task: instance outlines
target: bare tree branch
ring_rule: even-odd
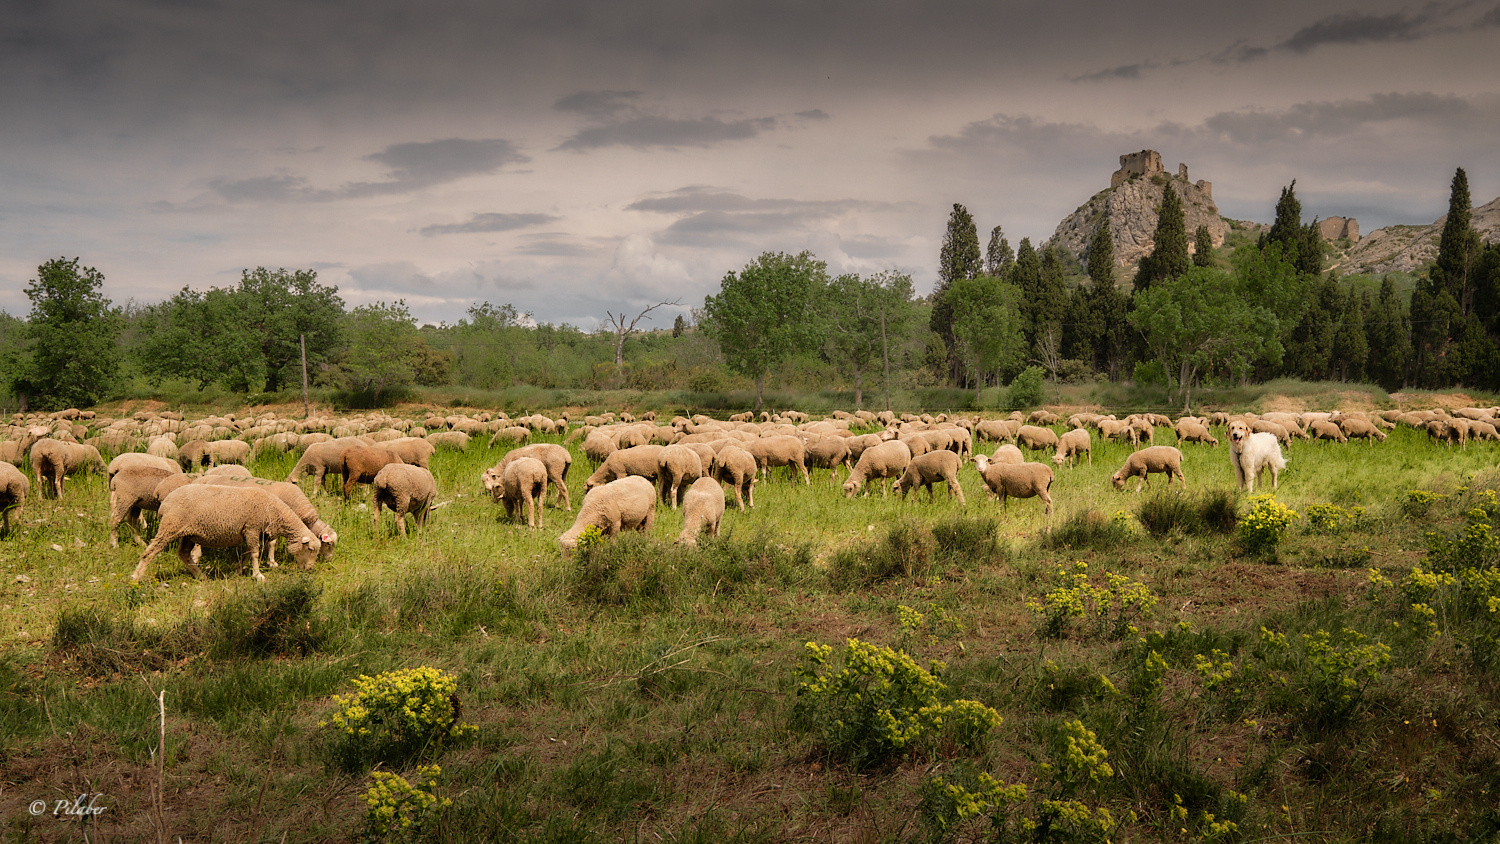
[[[610,311],[606,312],[608,318],[605,323],[616,334],[615,353],[615,361],[617,373],[617,377],[623,378],[623,351],[626,340],[630,334],[634,333],[639,322],[652,311],[663,306],[680,306],[681,300],[670,300],[656,303],[639,312],[627,325],[625,321],[626,311],[617,315]]]

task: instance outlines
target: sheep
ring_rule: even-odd
[[[200,478],[191,475],[181,476],[205,485],[240,487],[252,486],[266,490],[282,501],[320,541],[319,560],[329,560],[335,550],[338,535],[321,517],[308,498],[296,484],[253,477],[233,477],[222,474],[207,473]],[[162,500],[178,487],[173,483],[164,481],[157,485],[154,494],[158,501]],[[274,557],[275,545],[274,540],[269,542],[268,563],[275,567]]]
[[[587,527],[596,526],[608,537],[613,537],[626,528],[645,532],[650,529],[655,519],[656,491],[654,486],[647,478],[631,475],[591,488],[585,496],[573,525],[557,539],[564,557],[568,557],[577,547],[579,538]]]
[[[654,483],[657,478],[659,470],[658,462],[663,446],[655,445],[638,445],[616,451],[610,454],[594,473],[585,480],[585,489],[590,490],[596,487],[620,478],[633,475],[646,478]]]
[[[1240,420],[1229,423],[1229,432],[1231,459],[1239,489],[1252,493],[1257,479],[1267,468],[1272,472],[1273,490],[1278,486],[1279,472],[1285,468],[1286,460],[1282,455],[1277,441],[1273,434],[1250,431],[1248,424]]]
[[[1092,462],[1091,440],[1088,430],[1084,428],[1077,428],[1064,433],[1059,439],[1056,452],[1053,457],[1054,464],[1059,465],[1066,463],[1071,466],[1075,464],[1077,454],[1082,453],[1088,456],[1089,466]]]
[[[156,491],[162,480],[170,476],[182,474],[180,467],[173,461],[165,461],[170,467],[127,461],[117,467],[117,459],[111,463],[109,483],[109,508],[108,523],[111,548],[119,547],[118,528],[121,523],[127,523],[135,534],[134,541],[144,546],[144,527],[141,521],[142,511],[157,511],[161,502]]]
[[[1180,481],[1183,490],[1187,487],[1182,469],[1183,454],[1179,449],[1171,446],[1152,446],[1132,453],[1121,468],[1110,477],[1116,490],[1123,490],[1129,478],[1134,477],[1139,479],[1136,492],[1140,492],[1149,482],[1149,474],[1154,473],[1166,474],[1168,488],[1174,477]]]
[[[1268,433],[1273,435],[1280,444],[1290,446],[1290,434],[1286,428],[1278,423],[1264,419],[1257,419],[1249,422],[1251,431],[1257,433]]]
[[[513,519],[518,505],[524,509],[527,525],[532,528],[540,527],[542,507],[548,480],[547,466],[535,457],[520,457],[501,468],[488,469],[483,474],[482,479],[493,500],[504,505],[507,519]]]
[[[259,569],[260,545],[263,537],[286,538],[293,557],[306,569],[310,569],[321,551],[321,542],[278,497],[261,488],[190,484],[174,491],[162,500],[160,508],[161,522],[157,535],[145,551],[131,577],[131,582],[139,582],[146,572],[150,561],[172,541],[179,540],[178,555],[193,576],[201,580],[204,575],[197,565],[203,547],[227,547],[243,543],[250,548],[252,577],[259,582],[265,579]]]
[[[1307,429],[1311,434],[1312,438],[1332,440],[1341,443],[1347,443],[1347,437],[1338,425],[1330,421],[1313,419],[1309,421]]]
[[[572,463],[572,456],[566,448],[552,443],[538,443],[510,450],[496,467],[502,472],[509,463],[523,457],[532,457],[541,461],[547,467],[548,482],[556,493],[555,497],[566,511],[571,511],[571,500],[565,479]]]
[[[657,476],[660,486],[660,498],[663,503],[668,503],[672,509],[676,509],[686,493],[691,481],[695,481],[704,475],[703,463],[696,451],[683,445],[672,445],[661,448],[657,461]]]
[[[1059,440],[1058,435],[1050,429],[1031,425],[1024,425],[1017,431],[1017,441],[1026,448],[1035,451],[1056,450]]]
[[[341,475],[343,479],[343,496],[346,503],[350,498],[353,488],[359,483],[373,483],[375,477],[382,468],[393,463],[401,463],[400,457],[385,448],[377,446],[360,446],[344,450],[341,460]]]
[[[527,443],[531,433],[530,429],[522,426],[511,426],[497,430],[488,443],[488,448],[493,448],[503,443],[513,442],[523,446]]]
[[[387,441],[380,446],[399,457],[402,463],[428,469],[431,457],[435,454],[436,447],[425,438],[407,436]]]
[[[418,527],[425,527],[426,518],[437,496],[436,483],[430,471],[426,468],[400,463],[391,463],[380,469],[373,479],[372,492],[374,503],[373,527],[378,532],[382,506],[389,508],[395,516],[398,532],[403,538],[406,534],[406,515],[411,514]]]
[[[239,440],[223,440],[210,442],[200,438],[185,443],[178,448],[177,460],[184,471],[200,466],[214,466],[224,463],[243,463],[250,455],[251,448],[249,443]]]
[[[1195,420],[1185,418],[1178,420],[1175,429],[1180,444],[1187,442],[1205,443],[1215,447],[1219,444],[1218,439],[1214,437],[1206,426],[1200,422]]]
[[[1020,423],[1008,420],[983,420],[975,425],[974,432],[979,435],[981,439],[998,442],[1003,441],[1015,441],[1020,427]]]
[[[998,446],[988,459],[990,463],[1019,464],[1026,462],[1024,454],[1018,446],[1008,443]]]
[[[1008,497],[1026,498],[1039,496],[1045,505],[1045,515],[1049,521],[1053,511],[1053,500],[1050,494],[1050,488],[1055,478],[1053,470],[1044,464],[1027,462],[1018,464],[995,463],[982,454],[973,456],[972,460],[985,483],[991,496],[998,497],[1003,507],[1008,506]]]
[[[805,484],[810,484],[810,478],[805,459],[805,446],[800,438],[790,435],[776,435],[755,440],[746,449],[756,460],[760,473],[768,477],[770,468],[777,466],[794,466],[801,471]]]
[[[1352,417],[1342,417],[1337,419],[1331,419],[1342,431],[1347,438],[1364,438],[1372,445],[1377,440],[1384,442],[1387,435],[1368,420]],[[1474,423],[1470,421],[1471,429]]]
[[[683,501],[684,527],[677,539],[678,543],[696,547],[698,534],[706,529],[711,536],[718,537],[725,508],[725,498],[723,489],[717,481],[710,477],[702,477],[695,481],[688,489]]]
[[[62,442],[48,437],[34,442],[29,455],[33,474],[42,485],[44,497],[49,490],[54,498],[61,498],[65,478],[81,470],[92,469],[102,472],[106,471],[106,466],[99,452],[94,446]]]
[[[913,458],[911,451],[904,441],[897,439],[865,450],[857,462],[843,486],[846,497],[852,497],[862,489],[867,491],[868,481],[881,478],[883,497],[889,494],[885,479],[901,477]]]
[[[19,440],[13,441],[0,442],[0,462],[7,462],[18,466],[23,460],[28,458],[32,447],[35,443],[49,434],[49,429],[44,426],[34,425],[26,428]]]
[[[466,452],[470,439],[469,435],[459,431],[444,431],[427,435],[426,440],[434,446]]]
[[[304,452],[285,480],[294,483],[303,475],[310,474],[314,475],[313,494],[322,491],[323,481],[326,475],[331,472],[336,474],[341,472],[343,452],[349,448],[363,446],[362,442],[354,438],[347,438],[339,440],[329,440],[307,443]]]
[[[957,453],[946,450],[940,450],[911,458],[901,476],[895,484],[895,488],[905,500],[908,492],[920,486],[926,488],[929,494],[929,503],[935,500],[934,484],[940,481],[947,483],[951,496],[957,498],[960,505],[967,505],[958,478],[958,473],[962,460]]]
[[[737,505],[742,512],[748,506],[753,508],[753,490],[758,469],[754,457],[747,451],[736,445],[730,444],[725,446],[716,453],[709,467],[709,475],[721,483],[728,483],[733,489]]]
[[[806,446],[805,454],[806,462],[810,468],[826,468],[830,470],[830,483],[837,483],[837,468],[842,465],[846,470],[850,470],[850,447],[845,437],[829,436],[818,440]]]
[[[8,536],[12,531],[12,512],[19,523],[29,489],[29,480],[19,469],[9,462],[0,461],[0,513],[3,513],[4,523],[4,531]]]
[[[224,478],[249,479],[254,477],[252,472],[247,468],[238,464],[224,464],[209,469],[203,473],[205,478]]]

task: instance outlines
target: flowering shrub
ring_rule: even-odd
[[[433,792],[440,779],[441,769],[436,765],[418,767],[411,782],[395,773],[377,771],[372,774],[374,785],[361,797],[367,806],[366,823],[366,840],[372,842],[415,840],[424,826],[452,804],[451,799],[437,797]]]
[[[1279,503],[1270,495],[1259,495],[1250,497],[1250,510],[1240,522],[1238,530],[1240,542],[1250,553],[1265,554],[1273,551],[1290,525],[1301,517],[1296,512]]]
[[[456,679],[437,668],[425,667],[387,672],[374,677],[362,676],[353,681],[357,690],[355,694],[333,697],[338,711],[318,726],[332,729],[331,747],[335,760],[348,770],[376,762],[399,765],[434,756],[448,744],[473,733],[477,728],[459,723],[460,705],[456,692]]]
[[[1362,519],[1365,511],[1363,507],[1356,507],[1350,510],[1331,504],[1314,504],[1308,506],[1305,511],[1310,529],[1325,533],[1338,533],[1355,525]]]
[[[1157,599],[1146,586],[1121,575],[1104,572],[1105,586],[1090,585],[1087,563],[1076,562],[1070,575],[1061,565],[1057,570],[1058,586],[1041,597],[1027,599],[1026,606],[1039,616],[1040,635],[1049,638],[1061,638],[1069,633],[1074,619],[1085,620],[1091,629],[1087,632],[1104,639],[1116,640],[1138,632],[1134,622],[1152,616]]]
[[[798,670],[798,701],[794,712],[803,725],[819,735],[829,755],[860,769],[883,761],[947,729],[957,742],[974,748],[1002,721],[998,713],[979,702],[959,700],[951,704],[942,701],[948,687],[937,678],[947,666],[935,660],[930,671],[921,667],[906,653],[852,639],[847,640],[840,668],[831,663],[832,646],[807,642],[803,663]]]
[[[1402,513],[1409,518],[1414,518],[1424,516],[1428,513],[1435,502],[1444,498],[1442,494],[1424,490],[1409,490],[1401,506]]]
[[[596,525],[588,525],[579,536],[576,549],[580,556],[586,556],[591,549],[603,543],[605,539],[605,535],[600,527]]]

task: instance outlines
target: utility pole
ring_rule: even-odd
[[[885,410],[890,411],[889,367],[888,346],[886,324],[886,306],[882,300],[881,310],[882,350],[884,378]]]
[[[308,387],[307,366],[305,344],[305,334],[299,334],[299,343],[301,355],[302,379],[302,388],[304,400],[304,419],[310,418],[310,406],[308,394]]]

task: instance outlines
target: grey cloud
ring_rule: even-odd
[[[1280,111],[1254,110],[1218,113],[1205,120],[1201,129],[1211,135],[1236,144],[1259,145],[1279,141],[1304,142],[1317,138],[1342,137],[1361,132],[1375,125],[1403,121],[1421,122],[1441,131],[1443,127],[1456,131],[1471,128],[1475,122],[1494,124],[1495,115],[1492,108],[1488,114],[1474,103],[1461,97],[1428,93],[1412,94],[1377,94],[1366,99],[1331,102],[1301,103]]]
[[[583,91],[561,98],[555,104],[554,108],[560,111],[580,113],[596,119],[605,119],[631,107],[642,97],[642,91]]]
[[[582,257],[594,254],[596,250],[591,249],[574,241],[565,235],[555,234],[540,234],[527,237],[523,243],[513,251],[518,254],[548,257]]]
[[[827,200],[817,201],[782,199],[754,199],[735,193],[707,186],[688,186],[663,195],[639,200],[626,206],[627,210],[647,211],[661,213],[738,212],[794,211],[803,215],[826,216],[856,210],[873,210],[889,208],[890,204],[853,200]]]
[[[1159,65],[1152,62],[1142,62],[1133,64],[1118,66],[1071,77],[1070,81],[1078,82],[1099,81],[1119,79],[1140,79],[1143,70],[1156,69]]]
[[[1402,12],[1385,15],[1372,15],[1357,13],[1346,13],[1327,17],[1299,30],[1279,46],[1297,53],[1304,53],[1326,44],[1358,44],[1363,43],[1413,40],[1425,34],[1430,20],[1420,16],[1410,16]]]
[[[231,202],[311,201],[319,202],[408,193],[469,176],[490,173],[507,165],[529,161],[510,141],[499,139],[466,139],[453,138],[427,142],[411,142],[391,145],[381,152],[368,155],[363,159],[385,165],[390,173],[387,181],[349,183],[334,189],[313,189],[304,177],[284,174],[231,181],[215,180],[209,184],[212,190]]]
[[[1481,28],[1500,27],[1500,5],[1497,5],[1484,14],[1475,24],[1476,28]]]
[[[561,144],[557,149],[579,151],[615,146],[627,146],[639,149],[651,147],[707,147],[726,142],[751,139],[775,127],[775,118],[755,118],[727,121],[714,117],[682,119],[651,115],[647,115],[582,130]]]
[[[508,213],[488,212],[474,214],[467,222],[459,223],[430,225],[419,229],[419,233],[425,236],[444,234],[485,233],[511,231],[554,222],[561,218],[551,215],[536,213]]]
[[[807,120],[826,120],[831,119],[831,115],[821,109],[814,109],[805,111],[796,112],[794,116]]]

